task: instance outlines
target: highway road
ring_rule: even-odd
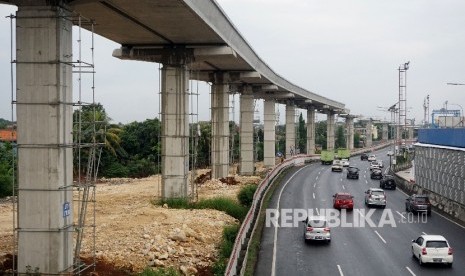
[[[393,223],[378,227],[383,215],[383,209],[375,209],[370,219],[375,223],[375,227],[366,223],[364,227],[331,227],[332,242],[328,244],[324,243],[305,243],[303,237],[304,224],[300,222],[297,227],[264,227],[258,261],[256,268],[256,275],[366,275],[465,275],[465,228],[449,220],[435,212],[425,221],[420,217],[409,215],[405,212],[405,200],[408,196],[398,189],[394,190],[386,190],[387,204],[385,211],[393,215],[394,228]],[[348,221],[352,221],[365,212],[365,216],[369,210],[364,204],[364,192],[370,187],[379,187],[379,180],[371,180],[367,161],[361,161],[359,155],[350,159],[351,166],[360,167],[360,176],[358,180],[346,179],[346,172],[331,172],[331,167],[317,163],[293,168],[284,178],[282,184],[275,192],[268,208],[289,209],[310,209],[316,213],[316,210],[332,209],[332,195],[338,192],[348,192],[354,196],[355,209],[347,215]],[[454,249],[454,261],[452,269],[442,265],[432,265],[420,266],[417,259],[411,256],[411,241],[423,233],[444,235]],[[374,152],[384,162],[385,168],[389,163],[387,149]],[[384,217],[388,218],[385,212]]]

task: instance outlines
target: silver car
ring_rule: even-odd
[[[322,216],[312,216],[307,218],[304,222],[304,238],[305,242],[309,241],[310,240],[320,241],[324,241],[328,243],[331,241],[331,237],[330,228],[328,227],[328,223],[326,217]]]
[[[365,193],[365,203],[368,207],[375,206],[380,206],[383,208],[387,207],[386,206],[386,197],[385,193],[383,189],[375,188],[369,188]]]

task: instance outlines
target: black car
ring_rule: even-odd
[[[380,183],[380,188],[385,189],[391,189],[396,190],[396,183],[395,178],[391,175],[385,175],[381,178]]]
[[[382,171],[378,169],[374,169],[371,171],[370,178],[373,179],[381,179],[382,177]]]
[[[431,204],[427,195],[422,195],[414,194],[412,195],[406,199],[405,208],[407,212],[427,212],[427,216],[431,215]]]
[[[348,167],[347,170],[347,179],[359,179],[359,169],[355,167]]]
[[[368,160],[368,155],[366,153],[362,153],[361,156],[361,160],[363,161],[364,160]]]

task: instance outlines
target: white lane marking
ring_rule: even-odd
[[[316,187],[316,183],[314,183],[313,188],[315,188]]]
[[[341,177],[340,181],[342,182],[343,180]]]
[[[432,212],[441,217],[458,226],[463,229],[465,229],[465,227],[462,225],[448,218],[437,212],[433,210]],[[405,192],[400,189],[397,189],[397,191],[401,192],[403,194],[408,197],[409,195],[405,193]]]
[[[366,175],[364,175],[364,178],[366,178]]]
[[[315,193],[313,193],[313,199],[315,199]]]
[[[356,209],[360,216],[363,217],[364,217],[364,216],[360,210],[358,209]]]
[[[315,210],[318,216],[320,215],[320,213],[318,209],[319,208],[315,208]]]
[[[340,273],[340,276],[344,276],[344,275],[340,266],[341,265],[337,265],[339,273]]]
[[[274,276],[276,275],[276,271],[275,273],[276,267],[276,260],[277,244],[277,240],[278,226],[277,228],[275,224],[274,241],[273,249],[272,268],[271,275]],[[284,189],[287,185],[293,178],[293,177],[303,169],[307,167],[308,166],[304,166],[294,173],[286,182],[282,187],[278,197],[277,205],[276,209],[279,211],[280,199]]]
[[[318,180],[318,176],[317,175],[316,180]]]
[[[365,180],[366,184],[368,184],[368,182],[369,181]]]
[[[375,230],[374,231],[382,241],[386,244],[386,242],[380,234]]]
[[[401,213],[397,211],[396,211],[402,218],[406,219],[406,217]]]
[[[428,235],[424,232],[422,232],[423,235]]]
[[[321,171],[319,171],[318,174],[321,174]]]
[[[411,275],[416,276],[416,274],[408,267],[405,268],[410,272]]]
[[[345,191],[345,186],[343,185],[342,186],[342,187]]]

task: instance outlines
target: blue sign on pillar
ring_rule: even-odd
[[[68,202],[64,202],[63,205],[63,217],[68,217],[70,214],[70,203]]]

